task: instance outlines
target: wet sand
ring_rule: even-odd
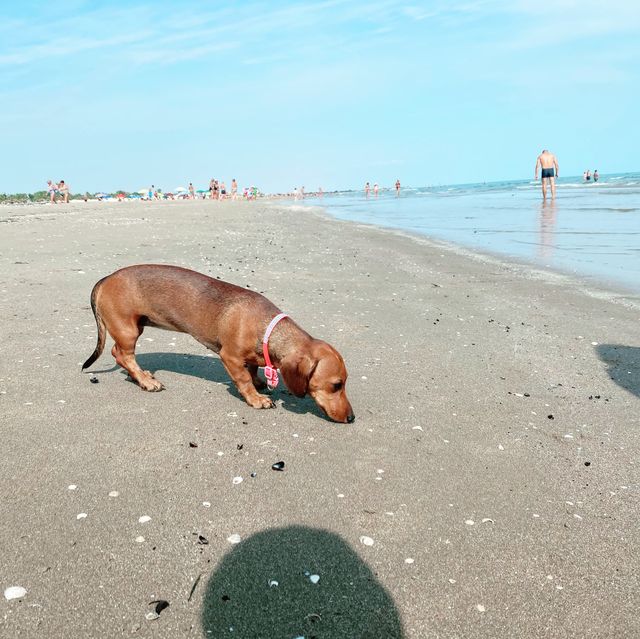
[[[8,637],[466,637],[638,637],[638,452],[640,381],[640,306],[635,299],[588,290],[571,280],[484,258],[391,232],[329,219],[316,212],[277,203],[185,202],[75,203],[65,206],[0,208],[0,405],[2,521],[0,528],[0,586],[26,588],[23,598],[0,601],[0,635]],[[309,399],[298,400],[279,387],[276,410],[255,411],[242,401],[219,361],[189,336],[147,329],[139,342],[139,361],[165,383],[166,391],[148,395],[129,382],[110,356],[110,342],[94,368],[97,385],[79,367],[94,348],[97,330],[88,303],[96,280],[124,265],[147,262],[179,264],[262,292],[312,333],[339,348],[349,368],[348,392],[358,419],[352,426],[328,423]],[[283,460],[285,471],[273,471],[270,464]]]

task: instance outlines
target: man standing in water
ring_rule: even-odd
[[[547,185],[549,184],[551,188],[551,193],[552,199],[555,199],[556,191],[555,179],[558,177],[559,169],[558,163],[556,157],[546,149],[538,156],[535,168],[535,180],[538,180],[538,169],[541,168],[541,176],[543,199],[546,200],[547,194]]]

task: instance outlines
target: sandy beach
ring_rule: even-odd
[[[384,230],[330,219],[319,211],[273,202],[73,202],[66,206],[0,207],[0,371],[2,524],[0,528],[0,586],[25,588],[23,596],[0,602],[0,637],[203,637],[270,638],[637,637],[640,578],[638,510],[640,409],[640,303],[637,298],[587,290],[578,282]],[[95,347],[96,329],[88,298],[95,281],[125,265],[149,262],[181,265],[262,292],[312,334],[333,344],[344,356],[349,372],[348,393],[357,418],[352,426],[327,422],[310,399],[298,400],[281,387],[274,392],[277,409],[257,411],[244,404],[218,359],[187,335],[146,329],[138,344],[139,361],[165,384],[166,391],[149,395],[127,380],[107,349],[95,365],[96,385],[79,368]],[[270,469],[278,460],[286,463],[282,473]]]

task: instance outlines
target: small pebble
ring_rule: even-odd
[[[211,507],[211,503],[207,501],[203,501],[202,504],[204,507],[209,508]]]
[[[268,583],[269,587],[277,587],[279,586],[279,582],[276,580],[269,580]]]
[[[475,524],[476,523],[472,520],[468,519],[469,520],[465,520],[465,524],[471,526]]]
[[[478,603],[476,607],[478,611],[482,613],[485,612],[486,609],[484,605]]]
[[[117,491],[110,491],[108,495],[109,497],[113,497],[114,498],[119,496],[119,492]]]
[[[412,564],[414,563],[414,559],[412,558],[406,558],[405,561],[406,564]]]
[[[145,542],[145,538],[142,536],[137,536],[135,539],[135,540],[137,543],[141,543]]]
[[[79,513],[76,518],[79,520],[83,519],[87,517],[87,513]]]
[[[375,541],[371,538],[367,536],[360,536],[360,541],[363,545],[368,546],[373,546]]]
[[[285,467],[285,463],[284,461],[281,461],[274,463],[271,468],[276,471],[283,471]]]
[[[311,583],[316,584],[318,583],[320,579],[319,575],[315,574],[313,574],[309,576],[309,581],[310,579]]]
[[[144,515],[139,518],[138,522],[142,524],[145,523],[146,523],[151,520],[151,517],[146,515]]]
[[[68,490],[70,490],[72,491],[77,489],[77,485],[73,484],[72,484],[68,486]]]
[[[236,485],[240,484],[243,480],[244,479],[240,476],[237,476],[233,478],[232,482],[235,486]]]
[[[97,377],[93,376],[90,378],[90,382],[93,384],[95,384],[99,383],[99,381]]]
[[[238,533],[234,533],[227,538],[227,541],[232,544],[237,544],[241,542],[241,537]]]
[[[13,586],[8,588],[4,592],[4,596],[7,601],[24,597],[28,591],[26,589],[20,586]]]

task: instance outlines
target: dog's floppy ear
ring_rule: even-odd
[[[308,390],[309,381],[317,365],[318,361],[314,359],[308,354],[294,354],[281,362],[280,371],[287,386],[292,393],[298,397],[304,397]]]

